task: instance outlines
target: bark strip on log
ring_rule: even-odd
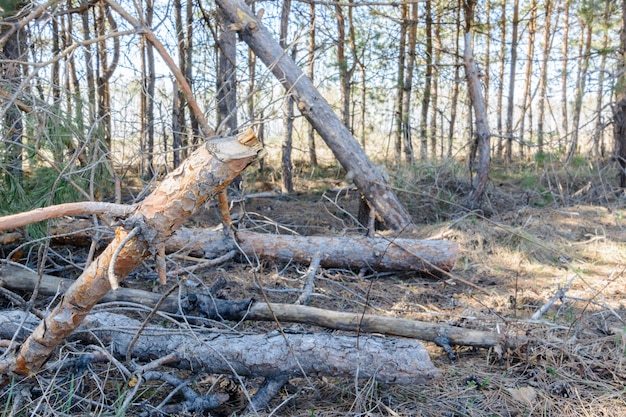
[[[16,374],[29,375],[41,367],[54,348],[80,324],[95,304],[111,289],[108,271],[115,253],[117,259],[112,269],[116,277],[123,279],[161,243],[165,241],[177,228],[210,198],[212,198],[227,187],[229,183],[251,163],[262,149],[253,133],[249,131],[238,138],[234,137],[210,141],[201,146],[174,171],[166,177],[158,187],[136,207],[134,213],[125,222],[125,228],[118,228],[114,239],[100,256],[89,266],[66,292],[61,301],[24,343],[16,356],[7,358],[0,362],[0,369],[9,369]],[[138,228],[140,233],[122,245],[128,235]]]
[[[132,351],[132,357],[141,361],[151,361],[156,357],[175,355],[175,360],[168,361],[168,365],[201,373],[237,374],[243,377],[302,377],[302,370],[309,377],[373,378],[380,382],[408,385],[429,383],[441,377],[440,371],[434,367],[424,346],[413,340],[365,336],[355,337],[327,334],[282,334],[277,332],[261,335],[233,335],[210,333],[203,335],[185,335],[177,331],[164,335],[167,329],[148,327],[142,333]],[[106,344],[111,346],[113,354],[118,358],[124,358],[133,336],[142,325],[139,321],[114,313],[100,312],[87,315],[81,326],[72,337],[85,343]],[[26,313],[19,311],[0,312],[0,338],[12,338]],[[38,321],[32,314],[24,325],[28,328],[35,326]]]
[[[347,128],[338,118],[331,107],[317,90],[311,81],[273,38],[270,33],[242,0],[216,0],[216,3],[232,23],[231,29],[237,30],[241,37],[289,92],[294,96],[299,110],[319,133],[346,171],[352,173],[355,184],[384,220],[387,226],[397,231],[401,231],[412,226],[412,219],[395,194],[387,185],[385,179]]]
[[[276,317],[279,321],[314,325],[331,329],[367,333],[376,333],[391,336],[400,336],[434,342],[440,337],[448,338],[449,344],[467,346],[488,348],[496,346],[514,348],[527,342],[529,338],[463,328],[444,324],[366,314],[339,312],[306,306],[274,303],[254,302],[250,300],[228,300],[216,299],[204,293],[189,295],[179,303],[178,296],[170,296],[161,304],[161,310],[172,313],[179,313],[179,304],[188,313],[205,316],[210,319],[240,321],[244,319],[262,321],[274,321]],[[38,275],[27,270],[10,265],[0,265],[0,285],[15,291],[32,291],[38,279]],[[121,288],[117,291],[110,292],[102,298],[100,302],[125,301],[137,303],[152,308],[161,298],[159,294],[135,289]],[[43,274],[39,290],[41,294],[52,295],[63,292],[73,281]]]

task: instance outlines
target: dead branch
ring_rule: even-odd
[[[209,199],[225,189],[233,178],[240,174],[247,165],[254,160],[261,148],[252,132],[248,131],[238,139],[234,137],[211,141],[200,147],[174,171],[166,177],[156,190],[137,206],[133,215],[125,221],[125,228],[118,228],[114,239],[100,256],[89,266],[66,292],[62,300],[24,343],[17,355],[0,361],[0,373],[12,372],[28,376],[42,365],[55,347],[75,330],[92,308],[111,288],[107,275],[109,263],[117,249],[132,229],[139,226],[141,232],[127,243],[119,255],[113,272],[120,280],[127,276],[157,245],[165,240],[189,217]]]
[[[124,217],[130,214],[135,208],[135,206],[129,205],[123,205],[101,202],[84,201],[86,202],[67,203],[33,210],[8,216],[0,217],[0,231],[22,227],[33,223],[63,216],[84,215],[94,214],[97,215],[104,215],[116,217]]]

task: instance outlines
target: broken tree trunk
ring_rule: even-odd
[[[331,107],[317,90],[311,81],[273,38],[270,33],[242,0],[216,0],[217,4],[232,23],[231,28],[237,31],[242,38],[275,76],[293,96],[299,110],[319,133],[346,171],[353,176],[355,184],[390,228],[398,232],[412,226],[411,218],[394,193],[386,183],[383,176],[368,157],[344,124],[338,118]]]
[[[24,343],[16,355],[0,361],[0,373],[12,372],[29,376],[42,365],[56,346],[78,326],[101,297],[105,295],[118,280],[122,280],[145,258],[156,252],[156,248],[163,242],[189,217],[208,200],[220,192],[253,161],[262,148],[252,132],[248,131],[240,136],[211,141],[200,147],[178,168],[166,177],[156,189],[138,205],[133,213],[116,232],[115,237],[105,250],[81,275],[65,294],[62,300]]]
[[[319,326],[331,329],[357,332],[361,334],[371,333],[412,338],[439,343],[442,337],[450,345],[457,345],[487,348],[502,347],[514,348],[528,342],[527,337],[510,334],[476,330],[443,324],[369,314],[341,312],[300,305],[258,302],[250,300],[222,300],[203,293],[190,294],[183,299],[172,295],[161,301],[161,294],[136,289],[122,288],[114,292],[110,292],[102,298],[101,302],[125,301],[143,305],[149,308],[154,308],[160,300],[159,310],[179,314],[181,306],[185,313],[205,317],[212,320],[229,320],[238,322],[242,320],[292,322]],[[74,281],[43,274],[39,283],[39,275],[26,269],[10,265],[0,265],[0,286],[16,291],[31,292],[38,284],[41,295],[55,295],[63,293]]]
[[[181,334],[179,328],[169,332],[162,327],[146,327],[134,343],[135,334],[142,328],[141,322],[119,314],[100,312],[87,315],[83,323],[72,338],[90,344],[105,344],[111,347],[113,355],[120,359],[125,358],[130,347],[132,357],[140,361],[149,362],[157,358],[169,358],[162,364],[180,369],[192,370],[196,373],[236,374],[242,377],[261,377],[270,378],[275,376],[298,377],[322,377],[373,378],[382,383],[411,384],[425,384],[441,377],[441,372],[434,367],[426,350],[422,344],[413,340],[364,336],[356,337],[331,334],[300,334],[273,332],[261,335],[223,334],[208,332],[204,334]],[[30,328],[37,323],[36,317],[20,311],[7,311],[0,313],[0,338],[9,339],[19,330],[19,324],[26,318],[25,328]]]

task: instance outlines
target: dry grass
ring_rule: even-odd
[[[343,311],[368,312],[528,336],[534,341],[508,352],[457,347],[457,360],[451,361],[439,347],[428,344],[433,360],[445,377],[431,386],[392,386],[369,381],[353,381],[331,378],[310,381],[294,379],[271,403],[272,410],[261,415],[302,416],[625,416],[626,408],[626,198],[609,186],[613,174],[608,167],[557,170],[534,167],[494,168],[484,212],[465,213],[458,204],[469,189],[467,174],[449,161],[438,166],[424,166],[392,173],[397,191],[421,228],[418,237],[437,236],[457,241],[463,250],[453,274],[485,289],[488,295],[456,283],[452,285],[416,274],[372,274],[341,270],[321,270],[310,305]],[[360,229],[353,219],[359,199],[355,192],[334,193],[326,190],[341,182],[316,175],[301,175],[299,186],[308,192],[283,198],[250,200],[243,208],[240,227],[262,227],[271,232],[314,234],[355,233]],[[127,380],[114,365],[95,366],[73,379],[65,372],[41,375],[43,394],[24,383],[15,385],[10,399],[7,388],[0,392],[0,403],[15,404],[15,395],[28,393],[42,405],[37,408],[23,401],[22,415],[53,415],[83,413],[115,415],[128,392]],[[228,298],[255,297],[262,300],[261,288],[272,302],[292,302],[298,297],[305,266],[264,264],[256,265],[256,274],[248,265],[230,264],[195,277],[209,288],[223,281],[217,295]],[[155,384],[133,400],[127,414],[139,415],[164,398],[172,388]],[[530,318],[561,289],[565,292],[539,319]],[[271,176],[248,178],[249,187],[275,186]],[[275,328],[274,323],[243,323],[244,330],[263,331]],[[193,219],[197,225],[217,222],[211,210]],[[200,379],[194,386],[200,392],[208,391],[214,382]],[[60,355],[77,356],[82,348],[67,345]],[[246,381],[246,388],[253,392],[258,381]],[[317,330],[283,323],[299,331]],[[140,280],[130,280],[133,285],[146,285]]]

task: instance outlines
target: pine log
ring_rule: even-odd
[[[122,280],[141,262],[156,251],[156,247],[169,238],[176,229],[208,200],[224,190],[232,180],[248,166],[262,149],[253,133],[249,131],[238,138],[234,137],[210,141],[201,146],[174,171],[167,176],[152,193],[136,207],[133,214],[116,231],[115,238],[98,258],[87,267],[76,281],[65,293],[61,301],[24,342],[16,355],[5,357],[0,363],[0,373],[11,372],[27,376],[39,369],[56,346],[76,329],[94,306],[112,287],[114,280]]]
[[[180,313],[179,307],[183,308],[183,313],[201,316],[214,320],[230,320],[238,322],[242,320],[291,322],[318,326],[330,329],[357,332],[362,334],[371,333],[412,338],[433,342],[442,337],[447,338],[450,345],[459,345],[485,348],[500,347],[514,348],[528,341],[526,337],[476,330],[436,323],[367,314],[340,312],[299,305],[257,302],[250,300],[227,300],[217,299],[207,294],[198,293],[189,295],[181,300],[176,296],[169,296],[160,305],[160,310],[172,313]],[[39,276],[33,272],[11,265],[0,265],[0,285],[13,291],[32,292],[39,280]],[[162,296],[151,292],[127,288],[121,288],[114,292],[110,292],[102,298],[101,302],[125,301],[140,304],[153,309]],[[44,274],[39,285],[39,292],[43,295],[54,295],[64,292],[74,281]]]
[[[371,379],[381,382],[407,385],[428,383],[440,378],[442,373],[433,366],[427,351],[421,343],[414,340],[365,336],[356,337],[328,334],[301,334],[273,332],[261,335],[219,334],[208,331],[203,334],[185,334],[176,329],[170,332],[162,327],[146,327],[132,347],[131,342],[142,323],[123,315],[105,312],[98,312],[86,316],[78,331],[71,338],[87,344],[109,344],[114,356],[123,359],[131,346],[131,358],[144,362],[168,356],[167,366],[189,370],[197,374],[201,373],[236,374],[242,377],[273,377],[277,376],[302,377],[302,372],[309,377],[335,377]],[[25,328],[33,328],[39,322],[36,318],[21,311],[0,311],[0,338],[9,339],[19,330],[19,324],[26,318]]]
[[[216,0],[217,5],[232,24],[230,29],[238,31],[239,35],[292,95],[296,101],[298,109],[318,132],[340,163],[353,178],[355,184],[385,222],[388,227],[397,231],[401,231],[413,226],[411,217],[398,199],[395,193],[387,184],[382,174],[368,157],[363,149],[347,128],[338,118],[332,108],[290,56],[280,46],[269,31],[242,0]]]
[[[237,235],[239,248],[249,257],[282,262],[295,262],[307,264],[320,252],[322,266],[328,268],[365,269],[379,271],[407,271],[434,272],[440,270],[449,271],[453,268],[459,253],[458,246],[454,241],[430,240],[370,238],[363,236],[335,237],[331,236],[303,236],[264,234],[238,230]],[[204,256],[210,258],[221,255],[226,248],[230,248],[230,243],[224,240],[223,233],[199,229],[185,229],[181,228],[166,244],[170,252],[182,248],[200,253]]]
[[[242,251],[249,258],[270,260],[283,263],[292,262],[307,264],[320,252],[322,268],[364,269],[379,271],[412,271],[433,273],[452,270],[459,255],[459,248],[457,242],[441,240],[421,240],[402,238],[393,239],[352,236],[337,237],[329,236],[302,236],[269,234],[246,231],[236,231],[237,245],[232,241],[231,237],[220,230],[196,229],[181,227],[165,242],[167,253],[184,252],[209,259],[215,259],[234,249]],[[90,243],[94,233],[87,229],[92,226],[88,220],[76,219],[64,222],[53,229],[53,234],[61,234],[64,244],[86,245]]]

